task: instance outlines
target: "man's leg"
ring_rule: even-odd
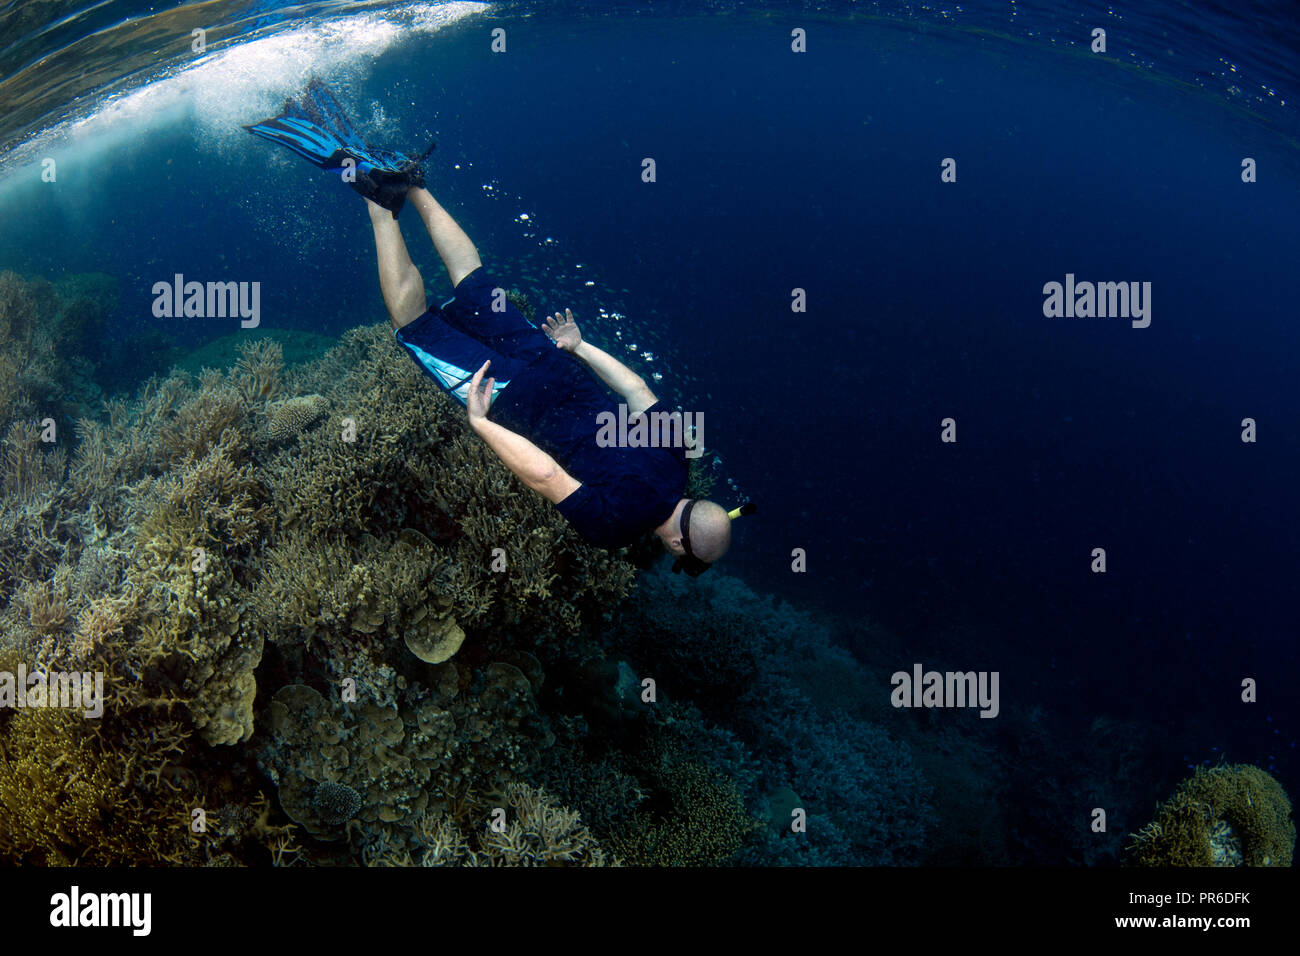
[[[467,275],[482,264],[476,248],[467,235],[449,214],[425,188],[414,187],[407,194],[407,198],[417,209],[446,268],[453,288]]]
[[[397,222],[389,211],[371,201],[367,201],[376,243],[382,295],[393,326],[397,330],[418,318],[427,308],[422,277],[410,258]]]

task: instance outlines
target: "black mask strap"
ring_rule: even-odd
[[[676,559],[672,567],[673,573],[679,573],[684,569],[691,577],[697,577],[709,569],[711,564],[700,559],[693,554],[689,536],[689,523],[691,511],[696,503],[696,499],[690,499],[684,507],[680,521],[681,529],[681,540],[685,555]]]
[[[681,534],[683,548],[688,556],[694,557],[690,544],[689,531],[689,526],[690,516],[693,508],[696,503],[696,499],[692,499],[687,502],[683,509],[680,523],[682,535]]]

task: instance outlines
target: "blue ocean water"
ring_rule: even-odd
[[[1050,723],[1061,756],[1100,717],[1144,726],[1151,789],[1164,795],[1193,765],[1227,759],[1261,765],[1296,793],[1300,428],[1292,279],[1300,248],[1295,47],[1300,28],[1291,5],[962,3],[927,7],[881,4],[395,4],[391,6],[231,4],[209,53],[184,52],[188,28],[174,32],[175,56],[104,56],[102,74],[72,102],[52,90],[13,87],[23,63],[111,24],[81,18],[0,50],[11,98],[0,160],[0,267],[38,276],[103,271],[121,283],[115,337],[156,330],[186,350],[236,330],[234,321],[154,318],[152,285],[173,277],[261,282],[264,326],[335,334],[384,319],[369,223],[354,194],[239,128],[275,112],[314,75],[329,81],[372,139],[408,149],[436,137],[429,188],[463,224],[492,268],[534,289],[546,311],[572,307],[606,347],[651,352],[665,392],[706,414],[726,505],[754,499],[760,514],[740,522],[724,568],[756,589],[841,621],[835,637],[863,661],[881,666],[880,634],[892,634],[894,665],[1000,671],[1004,710]],[[1151,283],[1149,328],[1118,318],[1045,318],[1044,284],[1077,280]],[[434,300],[450,289],[428,242],[406,233]],[[1106,29],[1106,53],[1089,50],[1093,27]],[[1245,678],[1258,680],[1258,703],[1241,702]],[[56,161],[57,183],[41,182],[41,160]],[[806,30],[807,52],[791,51],[793,29]],[[1106,549],[1106,573],[1093,573],[1093,548]],[[491,30],[505,29],[506,53],[493,53]],[[1240,440],[1246,418],[1257,421],[1258,442]],[[656,182],[641,180],[643,158],[655,159]],[[940,441],[951,417],[958,441]]]

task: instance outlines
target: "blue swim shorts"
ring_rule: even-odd
[[[531,324],[521,312],[501,294],[494,294],[501,286],[480,266],[464,277],[455,288],[453,297],[439,306],[432,306],[418,318],[396,331],[397,341],[439,386],[464,404],[468,394],[470,380],[484,361],[492,360],[488,375],[495,378],[493,400],[507,386],[512,378],[543,355],[555,350],[554,342],[539,328]]]

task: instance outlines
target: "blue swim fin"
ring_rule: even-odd
[[[425,185],[420,163],[434,150],[434,143],[418,158],[369,146],[356,130],[331,91],[318,79],[312,81],[298,100],[288,99],[281,115],[244,127],[248,131],[285,147],[322,169],[335,172],[355,170],[355,180],[348,183],[363,195],[391,211],[396,219],[409,187]]]

